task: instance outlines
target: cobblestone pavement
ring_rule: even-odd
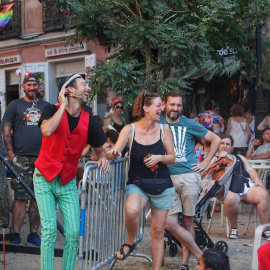
[[[231,240],[226,238],[226,227],[220,227],[220,213],[215,213],[211,229],[209,235],[214,243],[221,240],[226,241],[229,247],[228,254],[230,258],[231,268],[233,270],[251,270],[254,235],[255,230],[254,221],[254,214],[247,235],[243,235],[245,224],[248,219],[248,217],[250,206],[246,204],[242,209],[239,218],[239,240]],[[6,254],[6,270],[39,270],[40,266],[39,261],[41,256],[37,255],[19,254],[21,253],[12,254]],[[151,266],[147,260],[143,258],[134,257],[130,257],[123,261],[118,261],[113,268],[115,270],[122,270],[127,269],[131,270],[144,269],[151,269]],[[137,246],[137,252],[151,256],[151,238],[149,233],[150,229],[150,218],[146,224],[146,228],[142,242]],[[161,269],[179,269],[179,267],[182,256],[180,247],[177,254],[175,257],[170,257],[168,247],[166,249],[164,258],[165,264]],[[22,243],[25,243],[29,228],[29,224],[24,224],[22,231]],[[197,262],[194,256],[191,256],[190,263],[190,270],[198,269]],[[59,233],[57,240],[56,247],[61,248],[63,247],[64,239]],[[55,269],[61,269],[61,258],[55,258]],[[3,269],[2,261],[4,253],[0,252],[0,269]],[[203,219],[203,227],[206,228],[208,223],[205,216]],[[108,269],[108,265],[101,268],[102,269]],[[263,244],[267,241],[263,239]]]

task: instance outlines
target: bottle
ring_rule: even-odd
[[[150,168],[151,172],[157,171],[155,170],[159,167],[158,164],[156,164]],[[151,155],[150,153],[146,155],[143,159],[144,161],[148,158],[152,156]]]
[[[202,156],[201,149],[194,149],[194,153],[198,164],[199,163],[200,163],[202,159]]]

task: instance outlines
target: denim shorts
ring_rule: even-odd
[[[174,187],[168,188],[161,193],[162,194],[154,195],[151,194],[143,192],[137,185],[131,184],[125,186],[125,195],[127,196],[132,193],[136,193],[140,195],[148,201],[149,201],[151,207],[158,210],[169,210],[173,205],[174,201],[174,197],[175,191]]]

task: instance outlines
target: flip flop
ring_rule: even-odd
[[[131,245],[129,244],[124,244],[120,249],[120,254],[124,256],[121,258],[119,258],[117,257],[118,260],[125,260],[136,248],[136,244]],[[125,246],[129,248],[129,251],[126,253],[125,254],[123,249]]]

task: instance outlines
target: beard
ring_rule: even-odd
[[[25,94],[29,99],[34,100],[37,98],[37,92],[35,91],[31,91],[31,95],[30,96],[29,92],[25,92]],[[32,94],[33,93],[35,94]]]
[[[170,112],[166,112],[166,114],[170,120],[171,119],[173,121],[177,120],[181,115],[181,112],[179,111],[168,111]]]

